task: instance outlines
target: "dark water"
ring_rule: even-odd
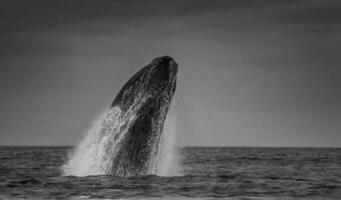
[[[71,176],[65,177],[61,176],[60,166],[65,162],[68,148],[64,147],[0,147],[0,199],[119,199],[211,199],[215,198],[232,199],[341,199],[341,148],[186,148],[182,149],[182,164],[184,176],[174,177],[165,177],[149,176],[125,178],[105,176],[75,177]]]

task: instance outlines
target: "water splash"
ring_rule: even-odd
[[[118,107],[114,107],[107,110],[102,113],[95,121],[90,127],[86,134],[84,138],[79,144],[75,150],[69,154],[69,160],[66,164],[61,167],[65,175],[85,176],[92,175],[101,175],[108,174],[112,166],[112,159],[114,158],[121,141],[127,131],[126,123],[133,120],[133,116],[126,120],[129,121],[124,121],[125,117],[123,116],[121,111]]]
[[[166,119],[159,149],[159,153],[157,157],[156,174],[156,175],[161,176],[180,176],[181,174],[181,168],[179,164],[180,160],[180,155],[178,151],[177,140],[177,134],[176,111],[172,105],[171,107],[166,118]]]
[[[119,107],[113,107],[103,112],[94,122],[86,133],[84,138],[74,150],[73,152],[69,153],[69,161],[61,167],[65,175],[83,176],[96,175],[103,175],[110,174],[111,170],[113,167],[113,161],[121,147],[121,142],[128,130],[130,125],[135,120],[135,109],[131,109],[125,113],[121,111]],[[176,147],[176,120],[174,111],[171,109],[166,120],[161,140],[159,145],[154,147],[159,149],[152,151],[159,153],[152,158],[151,157],[151,162],[147,173],[162,176],[175,176],[179,175],[180,169],[178,162],[179,159]],[[118,171],[124,171],[119,167]]]

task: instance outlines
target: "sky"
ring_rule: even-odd
[[[176,0],[172,1],[140,0],[121,1],[97,0],[2,0],[0,6],[0,145],[73,145],[77,144],[94,119],[109,106],[124,83],[138,70],[156,57],[166,55],[172,56],[179,65],[177,91],[171,108],[176,117],[176,129],[179,146],[283,146],[314,147],[341,147],[341,2],[337,0],[303,0],[299,1],[265,0],[220,0]]]

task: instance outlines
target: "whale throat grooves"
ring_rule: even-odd
[[[61,167],[65,175],[85,176],[90,175],[103,175],[130,176],[156,174],[164,124],[169,109],[176,89],[176,78],[178,66],[174,59],[168,56],[156,58],[149,64],[141,69],[129,79],[121,89],[111,105],[102,115],[98,117],[88,131],[83,139],[69,156],[69,160]]]

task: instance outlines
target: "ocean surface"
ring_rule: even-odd
[[[212,199],[216,198],[225,199],[311,199],[341,199],[341,148],[220,148],[187,147],[180,150],[181,158],[182,175],[171,177],[145,176],[124,178],[111,176],[91,176],[85,177],[63,176],[60,167],[67,161],[67,153],[71,147],[0,147],[0,199]]]

